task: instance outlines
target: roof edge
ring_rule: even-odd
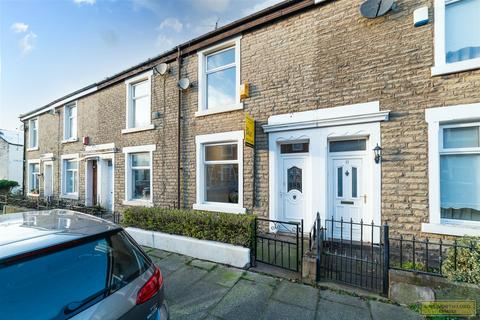
[[[232,37],[241,33],[261,26],[281,18],[321,4],[324,4],[333,0],[286,0],[234,21],[224,26],[183,43],[169,50],[104,79],[104,80],[94,83],[62,97],[44,106],[35,109],[19,116],[20,120],[24,121],[79,98],[85,96],[131,76],[133,71],[143,67],[145,68],[134,73],[135,74],[143,72],[147,69],[158,63],[171,61],[175,59],[179,48],[182,55],[188,55],[202,48],[227,38]]]

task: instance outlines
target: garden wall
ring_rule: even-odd
[[[477,315],[480,315],[480,286],[466,283],[454,282],[442,277],[427,275],[411,272],[396,270],[391,269],[389,273],[389,281],[390,285],[389,294],[390,299],[401,304],[409,305],[418,303],[422,301],[445,300],[476,300],[477,311]]]

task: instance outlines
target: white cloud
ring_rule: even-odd
[[[19,43],[20,49],[21,47],[22,54],[26,55],[27,54],[31,52],[35,47],[37,35],[35,33],[31,32],[30,32],[22,38]]]
[[[161,51],[165,51],[173,48],[175,43],[175,41],[171,38],[161,34],[160,33],[157,37],[155,44],[156,47]]]
[[[262,10],[264,9],[280,2],[280,0],[264,0],[261,2],[256,4],[252,7],[243,9],[243,13],[244,15],[248,15]]]
[[[101,38],[108,47],[115,47],[118,43],[119,39],[117,34],[114,30],[110,29],[106,30],[100,31],[100,34]]]
[[[230,0],[201,0],[203,1],[196,0],[192,0],[192,4],[198,9],[203,11],[214,12],[224,12],[228,7],[230,3]]]
[[[163,29],[168,28],[173,30],[177,32],[181,32],[183,29],[183,25],[178,19],[174,18],[167,18],[160,24],[159,29]]]
[[[139,11],[137,10],[145,9],[150,11],[156,14],[157,15],[161,15],[164,10],[160,1],[154,0],[132,0],[134,10]]]
[[[218,27],[220,27],[226,23],[222,23],[218,17],[214,16],[210,16],[210,17],[205,18],[198,22],[194,24],[190,24],[188,25],[188,29],[192,29],[193,35],[196,36],[204,34],[211,31],[215,30],[215,26],[218,21]]]
[[[73,0],[75,4],[80,4],[78,5],[85,4],[92,5],[96,3],[96,0]]]
[[[27,24],[20,22],[16,22],[11,25],[11,30],[16,33],[22,33],[27,31],[29,26]]]

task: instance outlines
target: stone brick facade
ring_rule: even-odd
[[[431,69],[434,60],[433,25],[433,0],[407,0],[398,3],[398,8],[385,16],[371,20],[364,19],[357,11],[361,1],[347,0],[328,2],[257,28],[243,32],[241,40],[241,81],[250,83],[250,97],[244,100],[244,109],[224,113],[195,117],[198,107],[198,59],[196,53],[182,57],[181,75],[189,78],[195,86],[181,93],[181,206],[191,209],[196,197],[196,153],[195,136],[243,129],[245,111],[256,119],[256,149],[244,148],[244,205],[248,212],[268,217],[269,189],[268,135],[262,129],[270,116],[275,115],[376,101],[380,103],[380,110],[390,110],[390,120],[381,123],[381,139],[383,148],[381,206],[382,221],[388,221],[394,233],[417,234],[421,233],[421,222],[428,222],[428,144],[425,108],[480,102],[480,69],[441,76],[432,76]],[[123,210],[125,162],[121,147],[155,144],[153,175],[153,199],[155,206],[175,206],[177,199],[177,144],[178,90],[176,86],[178,71],[177,62],[169,62],[172,73],[163,76],[155,75],[152,82],[152,111],[159,111],[162,116],[152,121],[157,129],[122,135],[126,119],[125,83],[121,80],[78,100],[78,137],[89,136],[91,144],[114,143],[120,152],[115,153],[115,207]],[[54,153],[56,160],[63,154],[83,152],[84,148],[81,141],[62,144],[63,116],[61,107],[57,115],[43,114],[39,116],[39,150],[27,152],[26,160],[39,158],[46,153]],[[413,27],[413,10],[422,6],[429,6],[431,20],[426,26]],[[80,162],[80,199],[84,193],[84,162]],[[55,188],[59,193],[59,165],[55,161]]]

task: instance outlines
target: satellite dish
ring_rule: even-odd
[[[168,64],[164,63],[160,63],[162,64],[157,65],[155,68],[157,72],[161,75],[165,75],[169,70],[169,68]]]
[[[181,90],[185,90],[189,88],[191,86],[190,81],[188,78],[182,78],[177,82],[178,86]]]
[[[368,0],[364,2],[363,2],[360,7],[360,13],[366,18],[372,19],[377,17],[382,16],[392,9],[394,5],[394,0]]]

